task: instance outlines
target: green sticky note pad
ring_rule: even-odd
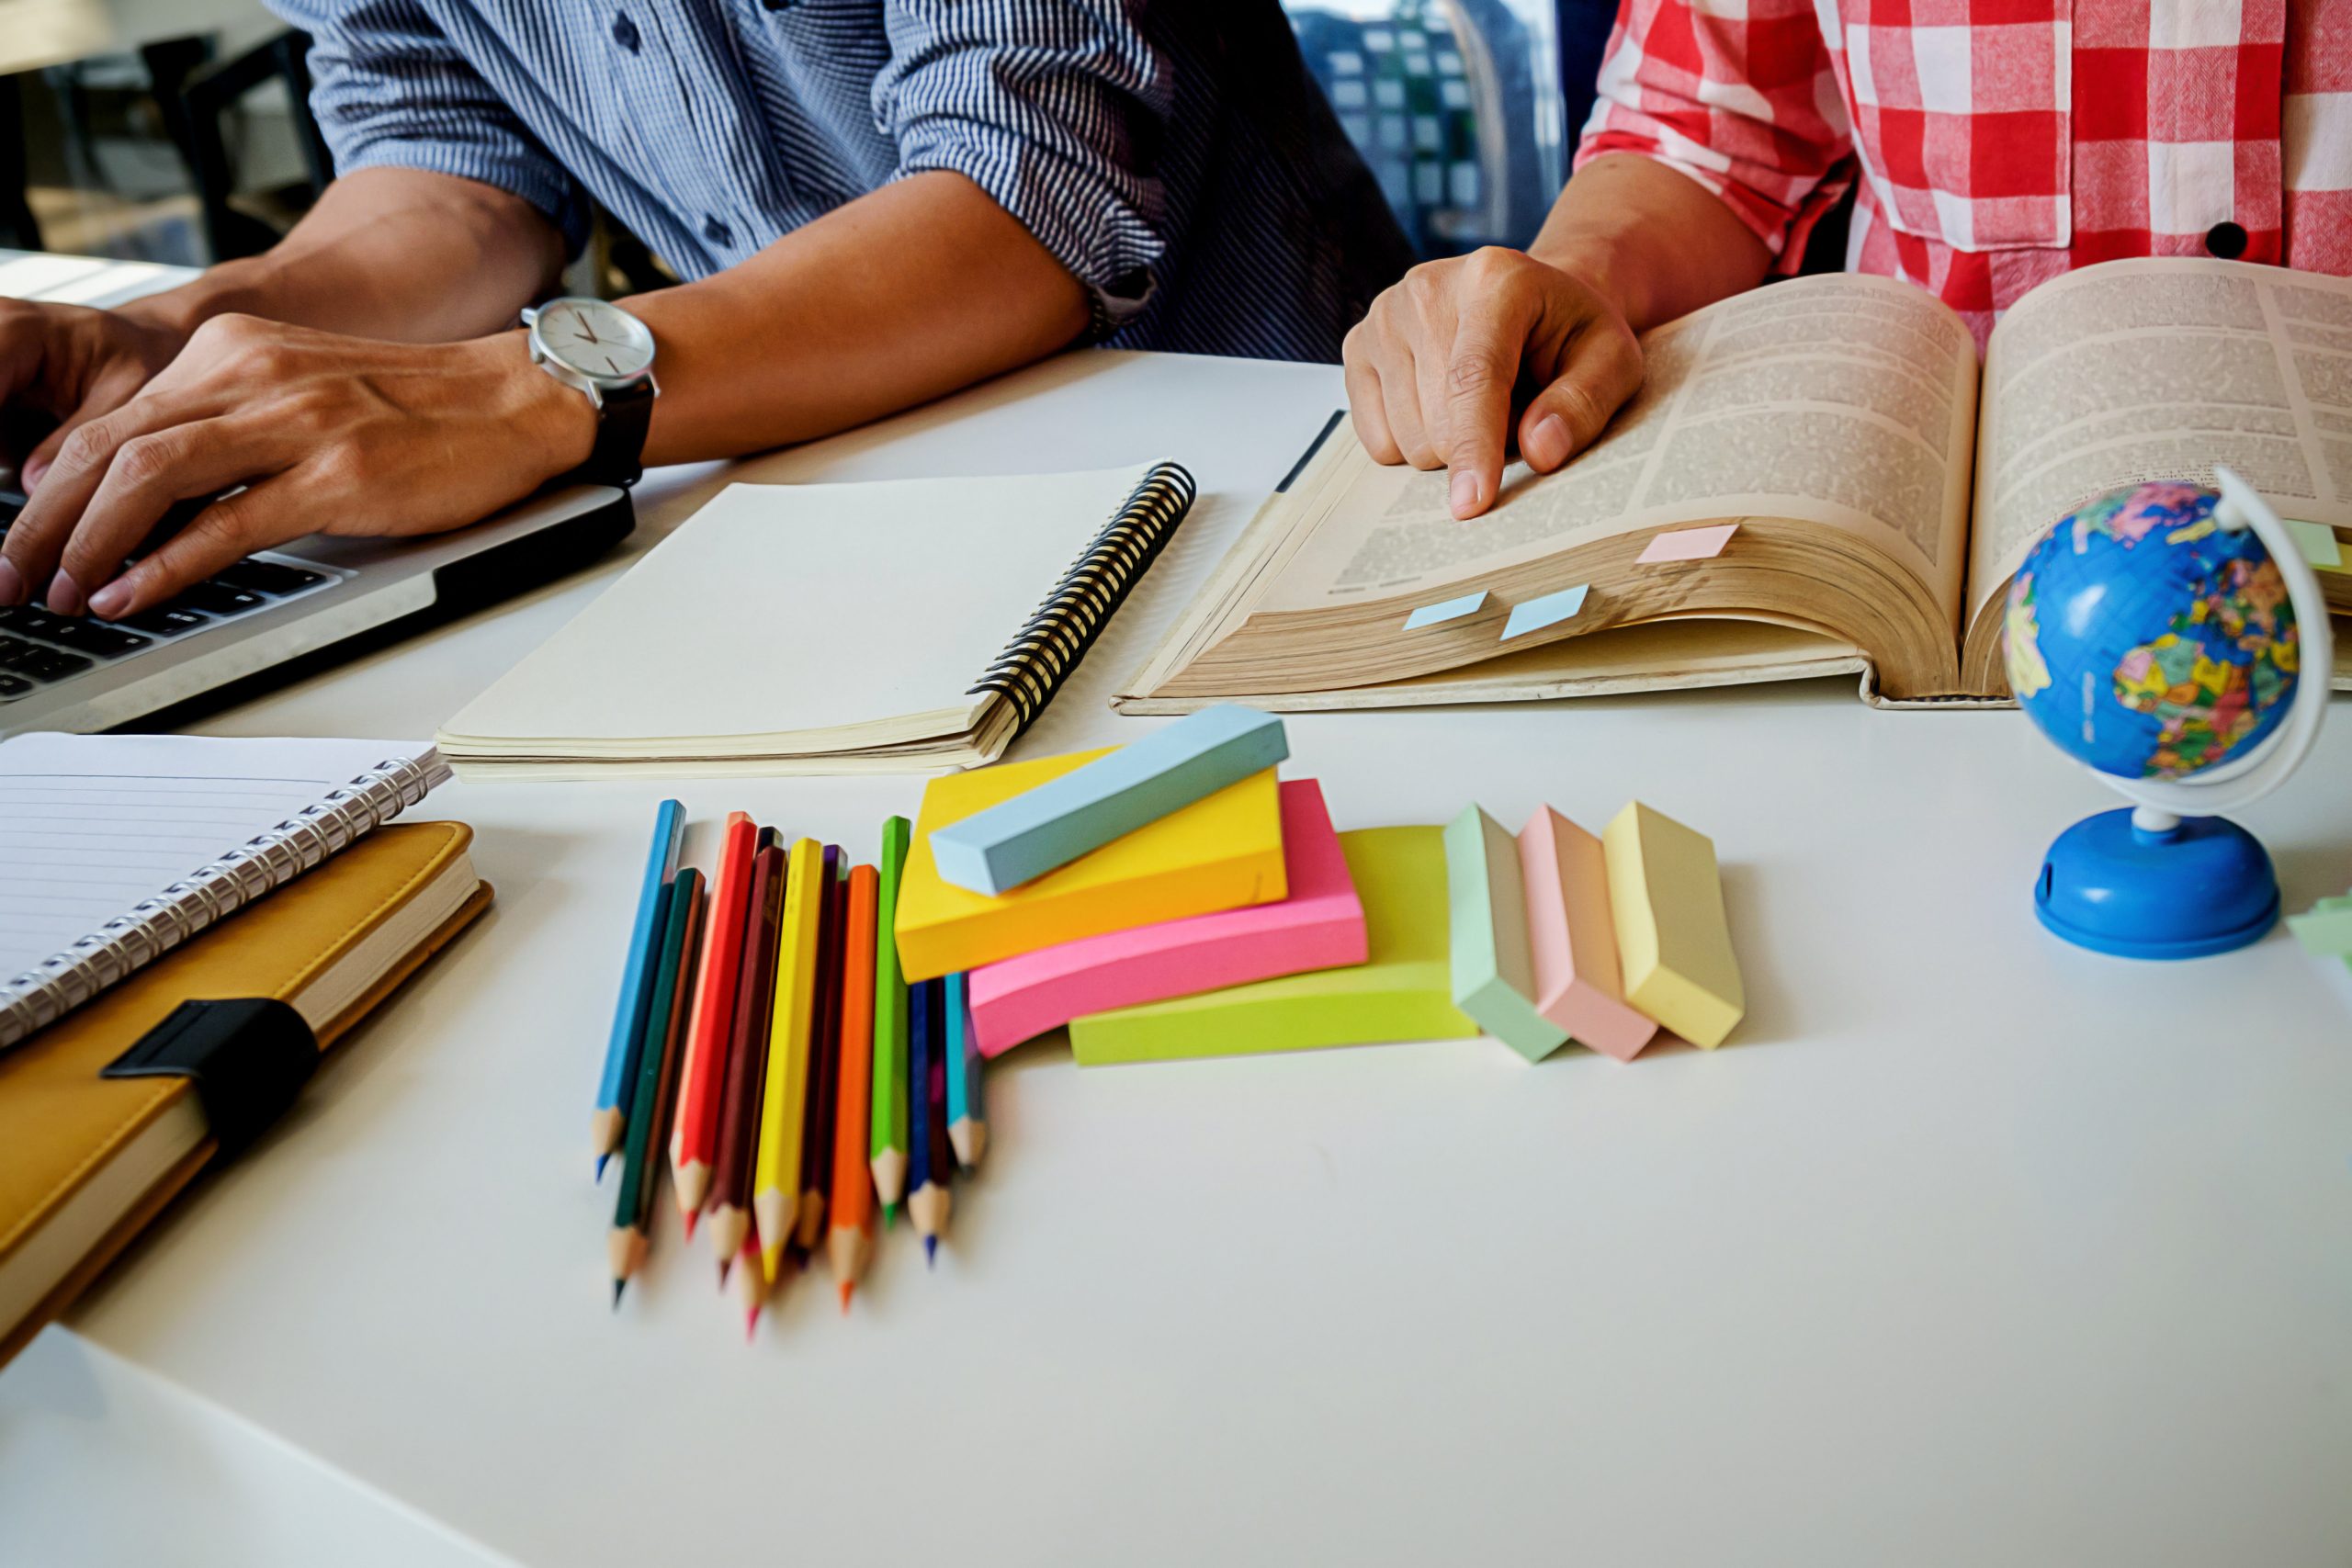
[[[1540,1060],[1566,1042],[1566,1032],[1545,1018],[1535,1007],[1532,953],[1527,928],[1524,881],[1516,839],[1474,803],[1444,829],[1450,915],[1452,990],[1453,1002],[1487,1032],[1532,1061]]]
[[[2341,545],[2331,527],[2324,524],[2283,517],[2284,525],[2295,540],[2306,561],[2317,570],[2341,572],[2346,570]]]
[[[2301,945],[2308,952],[2317,955],[2352,957],[2352,901],[2326,900],[2305,914],[2290,917],[2286,922]]]

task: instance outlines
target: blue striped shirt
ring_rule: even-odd
[[[738,264],[799,225],[898,178],[925,170],[954,170],[977,182],[1092,292],[1100,336],[1118,346],[1336,361],[1342,333],[1410,260],[1395,221],[1306,73],[1274,0],[269,0],[285,20],[312,35],[313,107],[340,171],[390,164],[463,176],[510,191],[550,216],[575,247],[586,231],[591,197],[690,279]]]

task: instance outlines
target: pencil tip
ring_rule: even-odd
[[[923,1243],[927,1268],[933,1267],[935,1263],[938,1237],[934,1235],[923,1238]]]
[[[732,1259],[731,1258],[721,1260],[718,1263],[718,1274],[719,1286],[723,1291],[729,1280]]]
[[[759,1308],[755,1305],[747,1309],[745,1316],[745,1332],[746,1343],[754,1341],[756,1325],[759,1314]]]
[[[612,1303],[614,1311],[617,1311],[621,1302],[626,1284],[626,1280],[622,1279],[616,1279],[613,1283],[613,1297]]]
[[[848,1314],[854,1284],[851,1280],[844,1280],[839,1283],[838,1290],[841,1312],[844,1315]]]
[[[898,1204],[892,1203],[882,1206],[883,1227],[887,1230],[894,1227],[898,1213]]]
[[[699,1216],[699,1211],[688,1210],[684,1212],[683,1223],[684,1238],[691,1240],[695,1233]]]
[[[599,1184],[609,1158],[609,1153],[597,1155],[594,1165],[594,1179]]]

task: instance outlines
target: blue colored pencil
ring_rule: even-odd
[[[981,1079],[982,1061],[970,1023],[966,975],[957,972],[944,978],[944,1044],[943,1052],[946,1070],[945,1106],[949,1137],[958,1167],[965,1175],[974,1172],[986,1149],[987,1125]]]
[[[685,818],[683,804],[672,798],[659,807],[621,977],[619,995],[592,1122],[592,1145],[599,1180],[609,1156],[619,1148],[628,1125],[656,966],[660,956],[662,922],[669,898],[668,886],[677,872]]]
[[[945,1089],[947,1075],[943,979],[933,979],[910,987],[910,1116],[907,1213],[924,1246],[927,1263],[934,1258],[940,1237],[946,1226],[950,1207],[954,1156],[946,1129]]]

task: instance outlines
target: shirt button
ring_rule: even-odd
[[[2225,220],[2213,226],[2205,235],[2204,245],[2210,254],[2221,259],[2234,260],[2243,256],[2246,250],[2249,237],[2245,230],[2236,222]]]
[[[632,54],[639,52],[641,41],[639,30],[631,19],[624,13],[616,17],[611,28],[611,35],[615,42],[624,50]]]
[[[733,236],[729,226],[714,216],[707,216],[701,231],[704,236],[711,243],[721,246],[732,245]]]

